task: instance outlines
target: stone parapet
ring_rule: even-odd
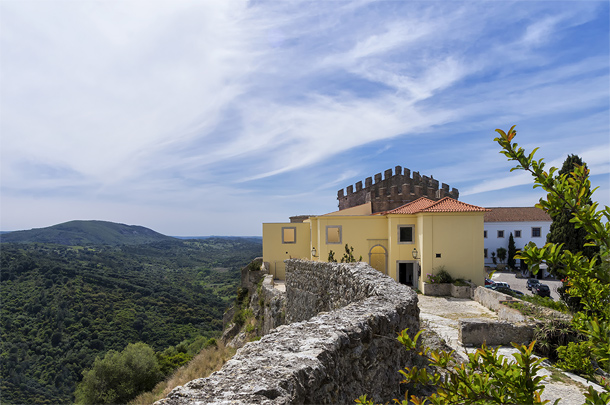
[[[465,286],[457,286],[451,283],[429,283],[423,282],[423,294],[429,296],[451,296],[457,298],[465,298],[469,299],[473,296],[473,292],[476,287],[473,283],[467,283],[471,285]]]
[[[286,293],[274,288],[274,284],[273,275],[267,275],[263,281],[261,292],[263,300],[263,327],[262,334],[265,335],[275,328],[286,323],[285,309],[286,305]]]
[[[514,324],[510,322],[470,319],[459,321],[458,332],[458,341],[466,346],[472,345],[475,346],[480,346],[484,343],[488,345],[508,345],[512,342],[522,344],[528,344],[534,339],[534,328],[532,324]]]
[[[406,328],[414,335],[419,329],[419,312],[416,293],[406,286],[397,283],[364,263],[342,264],[287,260],[286,292],[287,296],[286,317],[296,322],[273,329],[259,341],[246,344],[223,368],[209,377],[195,380],[175,389],[157,404],[256,404],[353,403],[354,399],[366,393],[377,402],[385,402],[400,396],[401,375],[397,371],[411,363],[411,356],[396,339],[397,333]]]

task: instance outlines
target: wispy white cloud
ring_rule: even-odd
[[[584,147],[587,141],[608,148],[609,85],[608,36],[607,5],[603,3],[503,2],[444,2],[422,3],[385,1],[333,2],[197,2],[26,2],[0,2],[0,111],[3,218],[22,218],[9,196],[59,195],[68,187],[76,205],[97,198],[96,210],[119,209],[110,202],[123,199],[142,206],[175,207],[176,201],[193,204],[208,213],[235,207],[225,201],[297,194],[299,199],[283,198],[286,208],[308,213],[307,203],[318,206],[318,197],[334,202],[333,187],[340,188],[398,163],[432,175],[461,189],[462,195],[473,198],[525,184],[525,178],[507,174],[508,165],[490,142],[495,128],[519,123],[519,142],[528,148],[543,145],[549,159],[560,163],[567,153],[580,153],[597,172],[608,173],[610,158],[598,149]],[[582,47],[574,37],[585,36],[589,47]],[[260,215],[250,216],[256,223],[266,220]]]

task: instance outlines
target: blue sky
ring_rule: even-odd
[[[517,142],[528,150],[540,146],[539,156],[559,168],[568,154],[578,154],[589,164],[598,202],[610,206],[610,102],[609,1],[423,1],[117,1],[4,1],[0,2],[0,155],[1,159],[0,230],[13,230],[43,227],[74,219],[98,219],[145,226],[168,235],[260,235],[262,222],[285,222],[290,215],[327,213],[337,209],[337,190],[399,164],[459,189],[461,201],[482,206],[532,206],[541,195],[524,173],[509,172],[511,166],[493,141],[496,129],[518,125]]]

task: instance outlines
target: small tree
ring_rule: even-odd
[[[537,206],[553,217],[566,212],[576,229],[584,229],[586,233],[586,246],[594,247],[592,258],[579,251],[562,250],[562,244],[548,243],[540,249],[533,242],[523,248],[518,258],[526,261],[532,273],[537,273],[542,262],[553,268],[567,280],[568,292],[571,296],[579,298],[584,308],[573,316],[572,326],[588,339],[591,359],[603,370],[610,371],[610,207],[597,210],[599,205],[591,200],[592,192],[588,169],[583,165],[573,165],[569,173],[557,173],[557,167],[544,170],[545,164],[542,159],[534,160],[535,150],[528,155],[513,140],[516,134],[514,126],[506,133],[500,129],[496,130],[501,136],[494,139],[502,148],[502,152],[508,159],[519,163],[511,170],[523,170],[528,172],[534,177],[535,187],[540,187],[547,192],[546,199],[541,199]],[[587,403],[610,403],[610,382],[602,380],[605,392],[598,393],[590,387],[586,395]],[[575,363],[575,359],[571,357],[570,362]]]
[[[83,371],[83,379],[77,388],[75,393],[76,403],[83,404],[121,404],[126,403],[142,392],[151,390],[162,377],[158,361],[152,348],[145,343],[139,342],[134,344],[130,344],[121,352],[110,350],[103,358],[97,357],[91,369]]]
[[[516,253],[516,248],[513,235],[511,231],[509,238],[508,249],[508,257],[507,264],[509,268],[514,269],[516,265],[515,255]]]
[[[497,256],[501,263],[505,263],[504,262],[506,259],[507,251],[505,248],[501,247],[497,249]]]
[[[351,263],[355,262],[362,261],[362,257],[361,255],[357,261],[353,255],[353,252],[354,248],[349,246],[347,243],[345,246],[345,252],[341,260],[342,263]]]
[[[495,266],[497,264],[497,260],[496,253],[494,252],[491,253],[492,259],[492,261]]]
[[[597,250],[594,246],[587,246],[587,231],[581,227],[577,227],[575,223],[571,222],[573,216],[571,211],[566,206],[552,215],[552,221],[547,238],[547,243],[562,244],[561,251],[568,250],[573,253],[580,252],[590,259],[594,256]],[[562,168],[559,170],[558,175],[564,175],[568,178],[573,178],[573,172],[576,167],[583,167],[587,170],[587,166],[578,155],[569,155],[564,162]],[[592,193],[589,186],[583,190],[582,200],[588,204],[592,203],[591,197]],[[561,271],[549,265],[549,272],[554,275],[559,275]]]

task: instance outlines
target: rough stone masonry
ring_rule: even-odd
[[[419,329],[419,312],[416,292],[363,263],[343,264],[293,260],[286,261],[287,320],[292,323],[274,329],[258,341],[248,343],[217,372],[206,378],[197,379],[173,390],[165,399],[158,401],[157,405],[242,403],[247,404],[320,404],[353,403],[354,399],[365,393],[377,402],[386,402],[400,396],[400,369],[411,363],[411,356],[396,339],[397,333],[406,328],[414,335]]]
[[[439,189],[439,181],[427,176],[421,176],[418,171],[411,174],[409,169],[396,166],[394,170],[390,169],[386,170],[382,180],[382,174],[378,173],[373,177],[366,178],[364,184],[360,181],[353,185],[338,191],[337,195],[339,210],[345,209],[370,202],[373,213],[391,210],[413,201],[421,197],[425,197],[434,200],[439,200],[445,197],[459,199],[459,192],[455,187],[450,190],[449,185],[442,183]]]

